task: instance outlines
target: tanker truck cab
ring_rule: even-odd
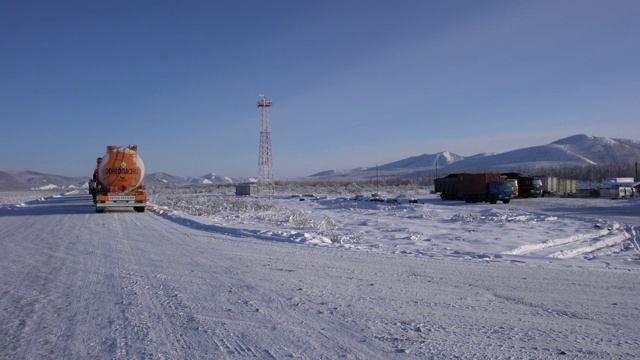
[[[511,181],[507,180],[491,180],[488,185],[488,194],[489,202],[494,205],[497,201],[501,201],[505,204],[510,202],[514,195],[514,191],[513,186]]]

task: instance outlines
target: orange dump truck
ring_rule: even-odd
[[[107,208],[132,208],[138,212],[144,212],[146,205],[147,197],[143,190],[142,182],[144,175],[144,164],[137,152],[137,146],[107,146],[106,154],[102,157],[97,159],[97,161],[92,180],[93,184],[90,189],[96,208],[96,212],[100,213],[104,212]]]

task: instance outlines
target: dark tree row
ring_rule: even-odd
[[[520,169],[519,172],[531,175],[546,175],[569,179],[574,179],[582,182],[594,184],[601,183],[604,178],[616,178],[623,177],[638,178],[638,172],[637,163],[620,163],[618,164],[588,165],[580,166],[556,166],[540,167],[533,170]]]
[[[411,177],[387,177],[363,179],[325,179],[311,178],[280,180],[275,180],[276,193],[295,193],[316,192],[326,194],[365,194],[385,188],[396,188],[411,189],[430,188],[434,185],[435,173]],[[638,179],[638,170],[637,163],[573,166],[549,166],[532,169],[528,168],[514,168],[509,171],[535,176],[540,175],[554,176],[567,179],[574,179],[582,183],[595,185],[601,183],[603,179],[614,177],[628,177]],[[235,190],[235,184],[220,184],[216,185],[206,185],[190,186],[172,190],[173,192],[210,193],[222,193],[233,194]],[[155,192],[163,192],[168,191],[157,188]],[[441,172],[438,177],[449,175]],[[483,172],[483,170],[469,172]]]

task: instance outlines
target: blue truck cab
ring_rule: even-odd
[[[492,204],[496,204],[498,200],[506,204],[510,202],[514,195],[513,187],[510,181],[504,180],[491,180],[488,185],[488,201]]]

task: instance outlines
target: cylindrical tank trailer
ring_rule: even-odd
[[[107,208],[122,208],[133,207],[134,211],[142,212],[145,210],[146,202],[146,196],[143,191],[142,183],[144,176],[144,164],[137,152],[137,145],[132,146],[107,146],[107,151],[103,157],[97,159],[96,168],[94,172],[95,189],[93,189],[94,199],[96,206],[96,212],[103,212]]]
[[[137,146],[108,146],[107,151],[100,162],[98,172],[100,182],[109,189],[113,188],[121,192],[130,191],[135,189],[141,185],[144,175],[144,164],[137,152]]]

